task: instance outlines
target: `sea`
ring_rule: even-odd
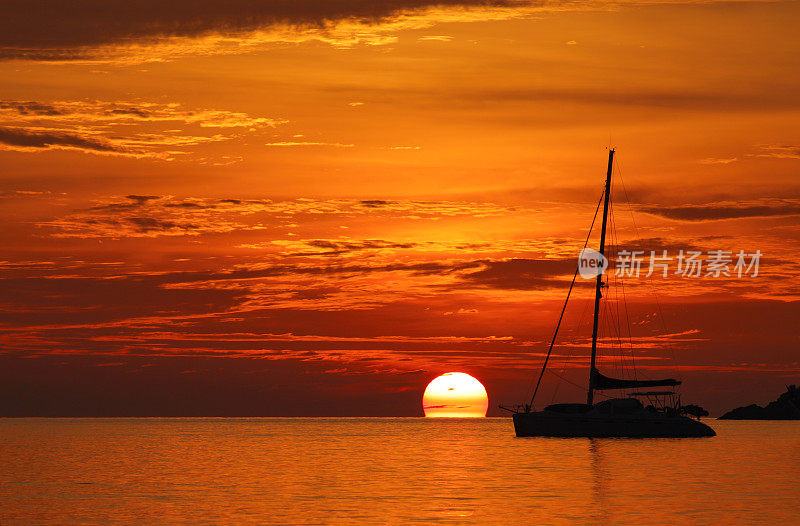
[[[454,419],[392,418],[68,418],[62,419],[0,419],[0,525],[92,524],[259,524],[303,525],[312,524],[468,524],[491,525],[566,524],[783,524],[800,525],[800,422],[706,421],[719,433],[715,438],[641,439],[515,438],[510,418]]]

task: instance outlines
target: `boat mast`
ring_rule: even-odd
[[[593,325],[591,355],[589,378],[589,384],[587,398],[587,404],[592,405],[593,403],[594,386],[596,363],[596,355],[599,317],[600,299],[602,296],[601,290],[603,283],[603,274],[601,271],[597,276],[595,296]],[[609,151],[606,182],[605,183],[603,213],[599,253],[604,256],[609,202],[610,198],[610,193],[614,151],[613,147]]]

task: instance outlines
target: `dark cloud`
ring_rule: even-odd
[[[54,116],[63,115],[63,111],[57,108],[52,105],[35,101],[29,101],[25,102],[21,101],[0,101],[0,109],[13,110],[22,115]]]
[[[366,207],[377,208],[388,205],[392,202],[384,200],[363,200],[359,202]]]
[[[44,103],[37,101],[0,101],[0,110],[11,110],[16,112],[21,115],[30,117],[37,116],[45,117],[64,116],[74,112],[78,108],[72,107],[64,107],[63,104],[59,105]],[[107,115],[132,115],[145,119],[150,116],[150,112],[137,108],[132,105],[116,105],[116,104],[102,111]]]
[[[158,199],[161,196],[147,195],[136,195],[133,194],[129,195],[125,195],[126,199],[129,199],[135,201],[140,204],[142,204],[152,200]]]
[[[109,113],[115,115],[131,115],[145,119],[149,118],[152,114],[150,112],[139,109],[133,108],[129,108],[125,109],[112,109],[108,110]]]
[[[337,255],[368,250],[387,249],[410,249],[419,245],[416,243],[402,243],[380,240],[345,241],[323,240],[311,240],[306,242],[306,245],[324,250],[320,252],[305,252],[292,254],[296,256],[323,255]]]
[[[659,254],[665,250],[669,253],[673,253],[682,250],[686,251],[691,250],[704,250],[699,245],[701,241],[718,241],[718,238],[711,238],[694,241],[671,240],[663,238],[655,237],[656,238],[633,239],[618,241],[616,245],[606,245],[606,256],[613,260],[618,252],[624,250],[631,252],[636,251],[641,251],[649,255],[652,250]]]
[[[163,206],[170,208],[179,208],[200,209],[213,208],[213,206],[202,205],[198,203],[190,202],[181,202],[177,203],[168,203]]]
[[[169,230],[177,229],[182,230],[196,230],[200,228],[198,225],[187,223],[180,223],[173,221],[160,220],[149,217],[130,217],[125,219],[137,227],[137,229],[142,232]]]
[[[45,0],[7,0],[0,4],[0,57],[57,60],[81,58],[81,49],[135,41],[146,41],[166,37],[196,37],[211,34],[231,36],[275,26],[313,27],[322,28],[341,20],[352,20],[367,23],[375,23],[400,13],[436,6],[521,6],[519,2],[503,0],[271,0],[267,2],[254,0],[179,0],[168,2],[149,0],[130,2],[118,0],[78,0],[67,3],[55,3]]]
[[[23,149],[70,148],[100,152],[126,153],[126,150],[99,139],[74,133],[55,131],[33,131],[20,128],[0,127],[0,143]]]
[[[564,275],[571,275],[576,271],[577,257],[566,259],[513,259],[496,261],[486,260],[479,262],[485,267],[481,270],[463,275],[463,279],[469,284],[501,289],[534,290],[548,288],[555,286],[562,282],[554,278]]]
[[[200,282],[200,286],[206,286],[207,282],[225,280],[249,280],[261,278],[284,276],[321,276],[371,274],[385,272],[392,272],[405,271],[417,276],[432,275],[445,275],[480,267],[487,263],[478,261],[470,261],[457,263],[432,261],[419,263],[393,263],[369,265],[365,264],[313,266],[301,265],[275,265],[264,268],[257,268],[249,269],[245,268],[228,271],[210,272],[178,272],[153,276],[148,279],[160,284],[175,283],[187,284]]]
[[[82,237],[91,237],[84,233],[88,228],[95,232],[103,232],[106,237],[120,237],[141,235],[174,235],[208,233],[233,230],[237,228],[236,224],[228,223],[224,224],[199,218],[159,218],[147,215],[127,215],[110,217],[82,217],[74,219],[61,221],[53,224],[66,232]],[[95,210],[112,210],[118,212],[124,211],[135,212],[142,204],[138,203],[127,205],[119,204],[105,205]]]
[[[782,108],[788,103],[796,104],[794,97],[788,96],[777,98],[764,96],[762,91],[747,93],[730,90],[725,92],[715,91],[692,91],[686,90],[674,91],[642,89],[624,89],[614,90],[593,88],[595,89],[566,89],[560,90],[538,89],[507,89],[476,91],[463,94],[461,100],[475,100],[481,103],[492,102],[508,104],[516,104],[528,102],[563,102],[596,105],[634,106],[671,109],[673,108],[727,110]]]
[[[688,221],[708,221],[754,217],[767,217],[800,215],[800,204],[788,203],[756,205],[746,204],[731,204],[691,205],[671,207],[650,207],[640,208],[643,212],[675,220]]]

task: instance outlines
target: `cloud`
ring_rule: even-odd
[[[439,35],[427,35],[419,38],[418,40],[423,41],[435,41],[448,42],[453,40],[453,36]]]
[[[390,201],[380,200],[363,200],[359,202],[364,206],[371,208],[376,208],[386,206],[392,203]]]
[[[504,260],[486,260],[481,262],[485,268],[478,271],[462,275],[463,280],[469,284],[499,289],[536,290],[558,286],[564,282],[554,278],[561,276],[570,276],[574,273],[577,263],[577,258],[561,259],[524,259],[517,258]]]
[[[206,109],[190,109],[176,103],[131,102],[119,101],[57,101],[51,102],[2,100],[0,104],[0,149],[31,152],[55,149],[69,149],[88,153],[168,160],[173,160],[179,155],[186,155],[191,147],[205,143],[231,140],[245,132],[255,133],[264,128],[272,128],[287,121],[280,119],[253,116],[240,112]],[[176,125],[190,130],[176,129]]]
[[[287,122],[286,120],[252,116],[246,113],[222,110],[187,108],[177,103],[158,103],[142,101],[106,101],[88,100],[56,101],[50,102],[1,100],[0,105],[0,118],[4,120],[13,120],[17,122],[95,123],[113,125],[130,125],[150,122],[157,123],[167,123],[196,124],[201,127],[218,128],[236,128],[273,127]]]
[[[739,159],[736,157],[729,158],[707,158],[697,161],[701,164],[711,165],[718,164],[729,164],[737,161]]]
[[[370,250],[377,250],[410,249],[420,246],[416,243],[400,243],[377,239],[358,240],[329,240],[320,239],[303,241],[305,244],[313,248],[321,249],[321,251],[303,252],[299,252],[293,255],[300,256],[311,256],[316,255],[333,256],[337,256]]]
[[[465,307],[463,294],[505,302],[545,301],[555,288],[565,289],[575,269],[580,240],[545,238],[487,239],[480,243],[447,238],[449,229],[428,229],[421,222],[456,218],[453,224],[473,224],[477,217],[535,217],[536,211],[507,209],[490,203],[401,201],[397,200],[298,199],[294,200],[182,198],[140,192],[123,197],[108,198],[46,221],[39,221],[40,235],[69,239],[72,244],[81,239],[112,239],[115,246],[140,246],[136,239],[161,237],[164,247],[180,247],[186,244],[224,250],[226,259],[217,259],[211,270],[196,271],[207,263],[182,259],[177,272],[175,265],[139,278],[164,289],[226,290],[241,296],[236,312],[248,312],[260,309],[335,310],[368,309],[398,301],[416,299],[435,303],[450,295],[461,295],[460,304],[449,304],[430,314],[437,316]],[[665,286],[683,296],[722,290],[745,294],[770,293],[774,283],[763,279],[756,283],[691,282],[669,279]],[[418,233],[398,238],[371,237],[355,229],[352,237],[337,236],[341,222],[382,224],[392,221]],[[636,243],[620,240],[619,247],[631,250],[688,250],[703,238],[687,243],[676,239],[648,238]],[[445,237],[438,239],[425,238],[434,231]],[[480,304],[469,302],[468,306],[486,312]],[[583,293],[586,283],[579,282],[577,293]],[[297,237],[286,238],[289,227]],[[315,237],[326,231],[333,237]],[[779,267],[770,264],[772,275]],[[122,279],[122,272],[112,279]]]
[[[478,309],[459,308],[457,311],[448,311],[443,313],[444,316],[458,315],[462,315],[477,314],[479,313]]]
[[[762,153],[755,155],[758,157],[762,157],[782,159],[800,159],[800,145],[769,145],[761,147]]]
[[[639,208],[642,212],[663,217],[674,220],[687,221],[709,221],[733,219],[752,217],[768,217],[800,215],[800,200],[784,199],[779,200],[760,202],[721,202],[702,205],[668,206],[652,206]]]
[[[134,194],[125,196],[127,200],[128,199],[135,201],[140,204],[159,198],[159,196],[147,195],[132,195]]]
[[[249,225],[223,217],[215,210],[218,206],[222,208],[233,206],[227,203],[185,200],[175,200],[167,197],[131,194],[122,199],[116,198],[99,202],[87,209],[69,214],[63,217],[39,223],[40,227],[54,229],[53,237],[104,238],[147,237],[192,235],[229,232],[235,230],[258,229],[258,225]]]
[[[544,239],[529,230],[533,219],[548,211],[529,211],[521,222],[512,210],[490,203],[374,199],[291,200],[249,199],[233,196],[222,199],[161,196],[146,187],[125,195],[101,199],[57,218],[70,218],[85,234],[121,235],[102,221],[118,221],[127,236],[171,235],[156,242],[163,257],[140,257],[137,251],[152,241],[46,240],[32,252],[11,251],[0,264],[0,300],[5,312],[0,334],[3,361],[17,355],[25,365],[47,360],[48,370],[68,371],[62,363],[85,359],[90,364],[127,363],[102,369],[120,369],[119,375],[147,375],[145,365],[154,363],[157,372],[143,380],[143,385],[159,385],[158,378],[167,379],[171,390],[185,371],[231,385],[241,385],[240,369],[264,384],[264,370],[274,371],[275,382],[316,382],[309,370],[346,370],[349,377],[377,371],[436,369],[456,370],[479,363],[507,383],[508,374],[524,375],[541,361],[575,264],[572,247],[583,239]],[[692,302],[665,280],[661,306],[639,294],[628,294],[633,330],[629,345],[644,354],[636,367],[660,366],[673,348],[682,353],[683,366],[729,366],[756,342],[767,354],[759,360],[788,368],[796,341],[779,330],[796,317],[800,303],[793,301],[745,301],[742,296],[771,285],[767,273],[774,274],[775,265],[764,262],[764,276],[718,295],[704,294]],[[586,326],[563,334],[561,350],[552,358],[568,369],[585,362]],[[251,226],[292,225],[299,238],[286,240],[281,232],[232,229],[226,236],[188,237],[225,222]],[[507,231],[476,227],[472,214],[505,214],[519,235],[504,237]],[[64,196],[52,196],[55,213],[37,196],[34,218],[63,213]],[[768,325],[753,333],[731,335],[730,326],[743,326],[756,315]],[[668,224],[669,237],[644,239],[640,244],[655,248],[678,243]],[[419,221],[457,217],[447,228],[437,229]],[[684,286],[708,292],[715,280],[692,280]],[[585,283],[572,294],[589,303],[591,283]],[[798,273],[784,270],[779,287],[783,292]],[[21,364],[5,367],[9,381],[17,381]],[[403,218],[403,228],[385,228],[384,218]],[[352,225],[352,238],[337,237],[341,223]],[[246,240],[260,245],[257,251],[233,248]],[[64,245],[81,247],[73,257],[63,255]],[[574,328],[581,303],[570,304],[578,307],[567,327]],[[25,376],[32,385],[42,376],[28,371]],[[180,360],[173,370],[158,360]],[[669,330],[661,331],[663,307]],[[92,374],[81,373],[73,378],[95,379]],[[296,367],[296,371],[283,374],[283,367]]]
[[[130,195],[124,198],[113,197],[97,201],[91,206],[48,221],[38,222],[39,227],[51,229],[51,235],[58,237],[110,238],[191,235],[229,232],[237,229],[248,230],[260,230],[286,226],[288,217],[308,217],[373,215],[388,218],[408,219],[419,221],[468,216],[477,218],[497,216],[512,213],[513,209],[492,203],[441,201],[404,201],[333,199],[329,200],[301,199],[277,201],[266,199],[178,199],[168,196]],[[337,250],[348,250],[347,241],[338,241]],[[300,249],[318,249],[323,247],[303,244]],[[298,246],[287,247],[290,252],[298,252]],[[371,248],[381,248],[376,244]]]
[[[94,153],[130,155],[134,153],[120,146],[116,146],[105,140],[85,134],[84,135],[55,130],[29,130],[22,128],[0,127],[0,149],[20,151],[27,151],[43,149],[69,149]]]
[[[248,48],[270,42],[293,42],[307,40],[321,40],[337,45],[348,45],[360,42],[382,43],[393,40],[386,34],[405,27],[427,27],[438,21],[481,20],[522,16],[526,9],[543,10],[542,4],[518,0],[379,0],[368,2],[357,0],[327,0],[254,2],[250,0],[213,0],[160,2],[145,0],[133,4],[119,0],[78,0],[62,6],[43,0],[7,0],[0,9],[0,58],[49,61],[80,60],[104,61],[123,58],[129,61],[157,60],[189,53],[239,53]]]
[[[259,227],[222,219],[195,218],[183,216],[163,219],[151,216],[129,214],[115,218],[103,217],[98,217],[88,214],[75,214],[65,218],[39,223],[39,226],[53,228],[57,230],[53,237],[67,238],[71,237],[84,238],[108,238],[145,237],[197,235],[257,229]]]
[[[321,142],[298,142],[287,141],[281,142],[266,143],[265,146],[292,147],[301,146],[325,146],[343,148],[350,148],[354,146],[354,144],[333,143]]]

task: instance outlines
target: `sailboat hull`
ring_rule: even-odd
[[[587,437],[591,438],[614,437],[646,438],[651,437],[711,437],[717,435],[708,425],[684,416],[645,412],[629,415],[605,415],[592,411],[582,414],[564,414],[546,411],[517,413],[512,416],[517,437]]]

